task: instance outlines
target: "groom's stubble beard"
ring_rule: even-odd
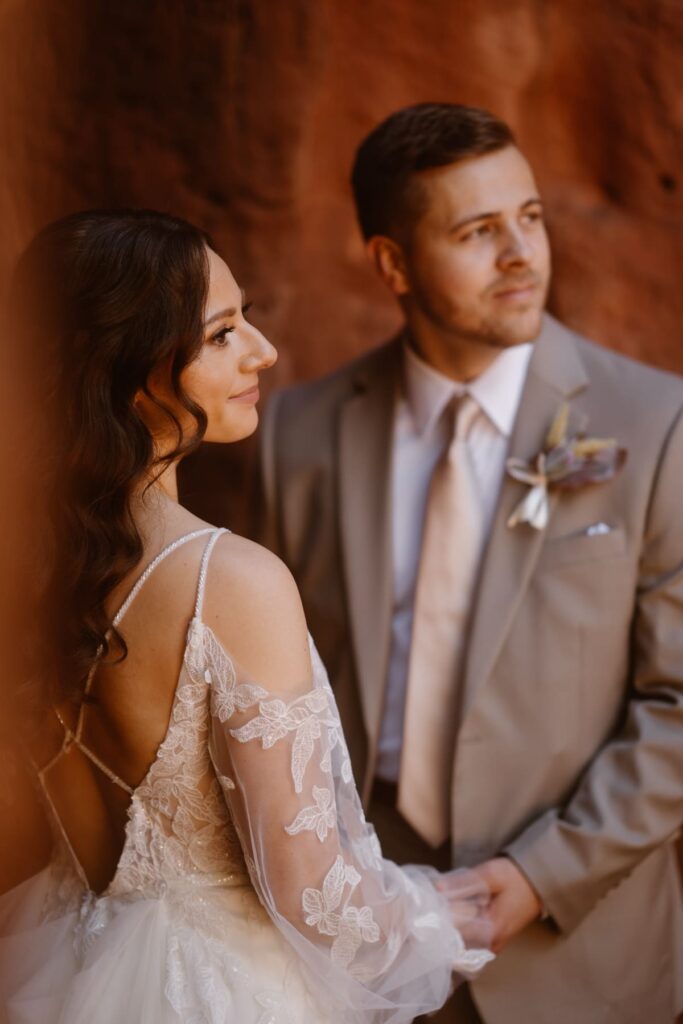
[[[475,345],[500,351],[518,345],[535,341],[541,330],[551,275],[529,270],[521,273],[502,275],[496,279],[473,301],[469,299],[459,300],[457,296],[445,300],[440,296],[432,296],[414,281],[411,302],[414,315],[423,320],[440,339],[441,343],[456,350],[464,345]],[[496,309],[496,293],[506,288],[528,286],[534,286],[534,295],[517,309]],[[413,320],[410,311],[406,308],[407,320]]]

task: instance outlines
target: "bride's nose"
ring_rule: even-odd
[[[270,368],[277,361],[278,355],[277,350],[253,325],[250,334],[250,343],[240,362],[240,367],[243,372],[258,372]]]

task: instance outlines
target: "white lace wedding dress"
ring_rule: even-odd
[[[195,614],[191,621],[167,733],[143,782],[132,791],[82,741],[82,714],[75,731],[66,730],[62,751],[38,772],[46,800],[54,812],[55,854],[49,867],[0,899],[0,1023],[5,1024],[303,1024],[342,1022],[400,1024],[445,1002],[453,970],[473,974],[491,957],[485,950],[467,950],[433,884],[431,869],[400,868],[384,859],[359,802],[335,702],[319,658],[311,642],[313,677],[288,704],[246,678],[202,618],[203,592],[211,550],[222,530],[203,530],[183,537],[163,551],[143,574],[116,617],[117,626],[157,564],[192,537],[210,534],[200,568]],[[50,782],[62,759],[74,750],[131,795],[125,841],[113,879],[102,894],[92,892],[51,795]]]

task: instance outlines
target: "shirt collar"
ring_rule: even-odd
[[[467,390],[499,432],[507,438],[511,435],[533,349],[532,342],[505,348],[484,372],[468,385],[455,381],[436,370],[419,357],[407,342],[403,345],[405,396],[412,413],[418,432],[422,434],[433,429],[441,416],[446,406],[454,398]]]

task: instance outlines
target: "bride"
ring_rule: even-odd
[[[41,231],[19,262],[12,289],[45,418],[40,473],[52,507],[40,554],[43,580],[34,655],[34,728],[26,742],[54,835],[50,863],[0,899],[0,1020],[18,1024],[200,1024],[302,1024],[346,1022],[400,1024],[445,1003],[455,972],[469,976],[491,959],[485,948],[469,948],[457,924],[476,929],[485,895],[469,887],[467,875],[388,863],[363,816],[332,692],[306,628],[299,595],[288,571],[272,554],[240,537],[207,525],[177,503],[176,467],[201,440],[231,443],[256,429],[259,374],[276,362],[275,349],[248,320],[242,295],[229,269],[200,231],[178,219],[144,210],[74,214]]]

